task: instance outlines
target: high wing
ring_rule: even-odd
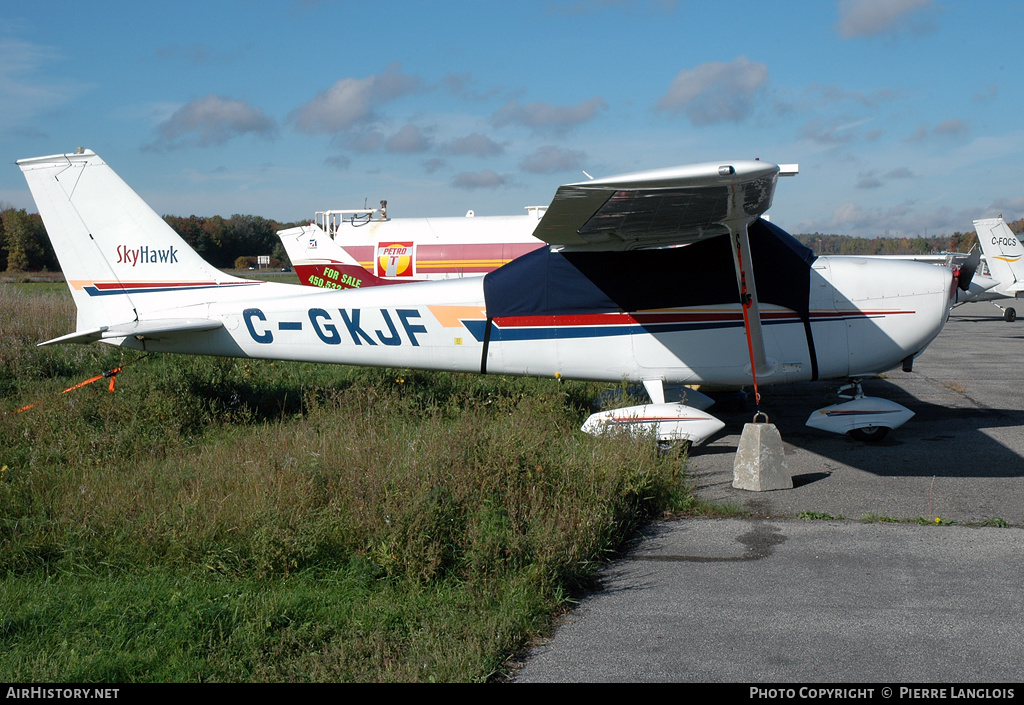
[[[535,237],[560,250],[623,250],[684,244],[731,233],[730,224],[750,224],[771,207],[778,175],[795,174],[795,167],[782,167],[761,161],[739,161],[727,163],[708,163],[636,173],[560,186],[534,233]]]
[[[726,163],[706,163],[636,173],[561,186],[534,232],[535,237],[548,243],[553,251],[627,250],[689,244],[713,237],[730,235],[739,301],[743,307],[755,387],[757,374],[770,375],[778,369],[778,362],[768,359],[765,350],[756,285],[751,264],[748,227],[771,207],[778,176],[797,174],[796,165],[781,166],[759,161],[738,161]]]

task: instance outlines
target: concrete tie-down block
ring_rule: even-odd
[[[780,489],[792,489],[793,483],[787,467],[781,435],[775,425],[768,423],[766,414],[759,413],[752,423],[745,424],[741,435],[734,462],[733,488],[755,491],[766,491]],[[766,422],[758,423],[758,416],[763,416]]]

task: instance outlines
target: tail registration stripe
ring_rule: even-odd
[[[197,289],[259,285],[264,282],[253,280],[224,282],[208,281],[187,281],[183,282],[169,281],[102,281],[74,280],[68,282],[73,289],[86,291],[90,296],[120,295],[132,293],[148,293],[172,291],[192,290]]]
[[[722,310],[706,309],[686,312],[649,312],[497,317],[492,322],[497,334],[494,340],[507,342],[565,338],[593,338],[634,334],[638,328],[650,333],[662,334],[691,330],[708,330],[742,326],[742,314],[737,310]],[[852,310],[839,311],[811,311],[811,321],[822,322],[882,318],[892,315],[913,314],[908,310]],[[474,308],[471,316],[460,312],[459,319],[479,343],[487,330],[484,316]],[[767,325],[802,323],[796,312],[785,310],[762,312],[761,319]]]

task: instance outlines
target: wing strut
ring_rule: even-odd
[[[774,373],[778,367],[777,362],[767,358],[759,312],[759,306],[750,250],[747,218],[726,222],[732,241],[732,252],[742,308],[751,366],[750,370],[755,392],[755,401],[759,406],[760,398],[757,382],[757,375],[768,376]]]

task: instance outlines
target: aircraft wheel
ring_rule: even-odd
[[[1008,307],[1004,312],[1004,321],[1013,323],[1016,319],[1016,310],[1012,307]]]
[[[658,453],[659,457],[673,456],[674,457],[684,457],[688,456],[692,445],[691,441],[685,440],[680,441],[660,440],[658,443]]]
[[[890,429],[884,426],[872,426],[853,429],[847,433],[852,438],[859,441],[871,443],[876,443],[882,440],[888,433]]]

